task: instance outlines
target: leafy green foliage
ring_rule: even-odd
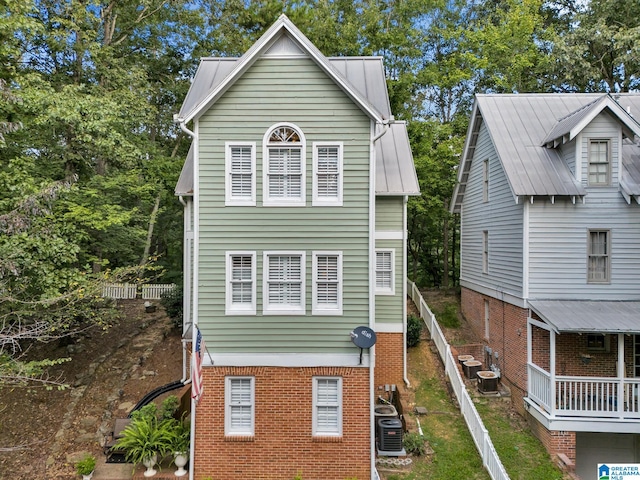
[[[426,453],[425,438],[417,432],[407,432],[403,437],[403,446],[406,452],[417,456],[421,456]]]
[[[408,315],[407,320],[407,337],[406,342],[408,347],[413,347],[417,345],[420,341],[422,331],[424,324],[423,320],[418,317],[414,315]]]
[[[75,464],[76,470],[78,474],[83,475],[88,475],[92,473],[95,469],[96,463],[96,457],[90,454],[87,454],[80,460]]]
[[[164,399],[159,409],[155,403],[151,403],[133,412],[131,416],[132,420],[122,433],[122,438],[118,439],[116,446],[124,450],[128,461],[136,465],[155,455],[161,457],[168,452],[187,452],[189,447],[189,426],[187,422],[174,418],[180,402],[175,395],[171,395]]]
[[[161,297],[160,303],[164,308],[166,313],[171,319],[175,327],[179,329],[182,325],[183,319],[183,289],[179,286],[177,286],[169,292],[164,293]]]

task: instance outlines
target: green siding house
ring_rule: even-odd
[[[195,477],[284,479],[300,474],[306,479],[377,478],[374,405],[381,386],[402,383],[406,377],[405,333],[406,197],[420,194],[404,122],[395,122],[390,109],[381,57],[324,57],[284,14],[241,58],[203,58],[176,121],[193,142],[175,191],[185,208],[184,286],[185,290],[185,345],[193,345],[198,331],[207,347],[202,359],[202,395],[192,403],[191,472]],[[377,344],[362,352],[352,341],[351,331],[362,325],[376,332]],[[383,368],[386,363],[404,368]]]

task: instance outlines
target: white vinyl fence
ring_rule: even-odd
[[[114,299],[133,299],[138,298],[138,290],[141,289],[141,298],[147,300],[159,300],[163,294],[175,289],[176,284],[143,284],[143,285],[124,283],[111,283],[103,285],[102,296]]]
[[[497,454],[487,431],[478,413],[472,400],[467,391],[463,380],[457,367],[457,363],[434,315],[427,305],[415,284],[407,279],[407,289],[410,296],[419,310],[420,316],[424,321],[437,348],[439,354],[445,366],[445,371],[451,382],[452,387],[458,401],[461,411],[478,450],[483,460],[483,464],[493,480],[509,480],[509,477]]]

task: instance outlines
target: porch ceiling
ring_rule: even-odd
[[[588,333],[627,333],[640,334],[640,301],[583,301],[561,300],[530,300],[528,303],[531,309],[547,323],[558,333],[565,332]]]

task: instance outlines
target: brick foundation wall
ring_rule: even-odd
[[[376,391],[383,390],[384,385],[390,385],[394,384],[400,387],[404,382],[404,341],[402,333],[377,333],[377,339],[375,347],[376,358],[375,371],[375,384]]]
[[[299,474],[306,480],[326,480],[352,478],[363,480],[370,478],[369,369],[344,367],[291,368],[277,367],[213,367],[203,368],[204,393],[196,409],[194,474],[196,479],[210,477],[214,480],[283,480],[292,479]],[[342,424],[343,434],[341,438],[312,437],[312,377],[317,376],[342,376],[342,395],[343,401]],[[255,433],[253,437],[224,437],[225,376],[255,376]]]
[[[511,391],[511,398],[514,408],[527,419],[533,434],[540,440],[551,455],[565,454],[570,461],[575,462],[575,432],[561,431],[549,431],[525,410],[523,400],[527,393],[527,310],[462,287],[461,298],[462,312],[475,334],[484,340],[493,351],[499,353],[497,364],[501,371],[502,381]],[[550,363],[550,354],[549,333],[543,329],[533,328],[533,348],[532,353],[534,362],[548,370]],[[576,350],[574,357],[578,360],[577,347],[573,344],[580,340],[578,335],[563,335],[563,339],[556,344],[558,357],[566,360],[558,360],[558,368],[568,370],[568,364],[571,369],[578,367],[570,352]],[[489,302],[489,336],[485,331],[485,300]],[[603,369],[608,367],[608,362],[602,359]],[[562,350],[563,357],[559,356]]]
[[[502,377],[521,390],[526,391],[527,385],[527,356],[527,323],[528,311],[491,297],[486,296],[462,287],[461,298],[462,312],[475,334],[484,340],[494,353],[498,353],[497,359],[493,355],[492,362],[500,368]],[[485,300],[489,302],[489,336],[485,336]]]
[[[545,447],[548,452],[552,455],[564,454],[574,465],[576,460],[576,433],[569,431],[549,431],[532,416],[530,414],[526,414],[527,421],[532,431]]]

